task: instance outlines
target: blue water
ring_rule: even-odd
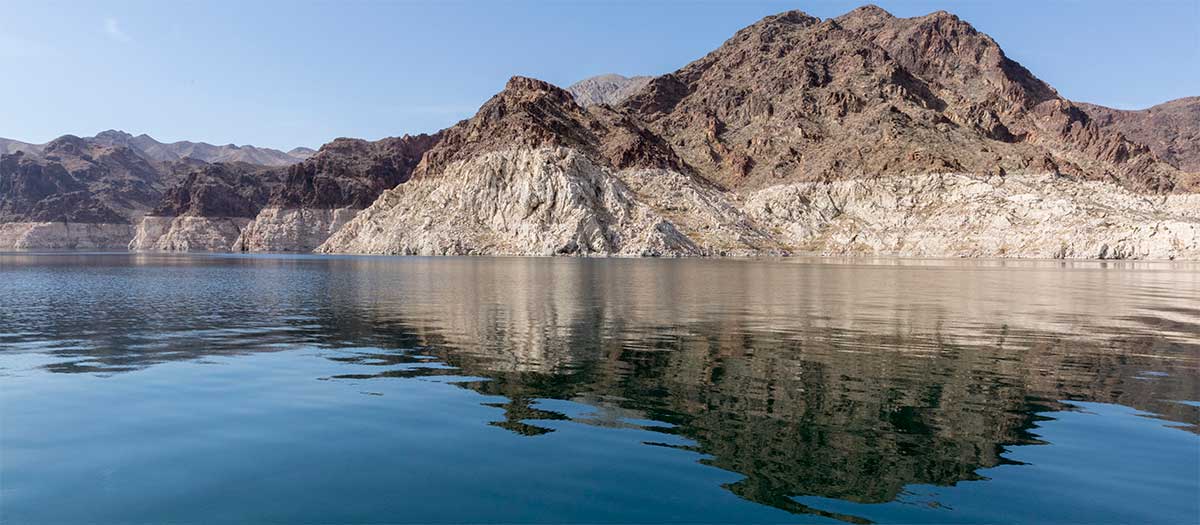
[[[0,523],[229,523],[566,522],[1197,523],[1200,519],[1200,267],[1183,264],[1021,263],[940,261],[642,260],[391,258],[0,254]]]

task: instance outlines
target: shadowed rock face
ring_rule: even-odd
[[[1078,103],[1100,127],[1119,131],[1132,140],[1147,146],[1161,159],[1187,172],[1200,173],[1200,97],[1185,97],[1154,106],[1148,109],[1131,111],[1114,109],[1087,103]]]
[[[44,222],[127,223],[152,209],[172,179],[170,170],[147,161],[128,148],[93,145],[82,139],[67,135],[47,144],[39,156],[19,152],[0,157],[0,222]]]
[[[279,188],[282,180],[280,171],[242,163],[223,163],[219,164],[204,164],[191,170],[184,179],[167,191],[150,215],[159,216],[241,217],[252,218],[266,204],[271,192]]]
[[[1173,167],[1157,161],[1148,149],[1094,123],[1085,112],[1008,57],[992,39],[947,12],[902,20],[870,5],[834,19],[820,20],[797,11],[771,16],[738,32],[717,50],[675,72],[652,80],[619,107],[663,137],[689,165],[708,178],[732,188],[758,188],[779,182],[823,180],[954,171],[1042,170],[1101,180],[1116,180],[1135,190],[1157,192],[1184,189],[1186,182]]]
[[[393,137],[371,142],[359,139],[339,138],[325,145],[307,160],[288,169],[283,183],[270,199],[272,207],[330,209],[346,207],[362,208],[367,206],[384,191],[408,180],[425,152],[439,142],[441,134]]]

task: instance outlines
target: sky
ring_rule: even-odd
[[[796,8],[823,19],[846,13],[864,2],[794,0],[432,1],[266,1],[111,1],[0,0],[0,137],[40,143],[68,133],[85,136],[110,128],[148,134],[162,141],[185,140],[256,145],[275,148],[316,147],[340,135],[373,139],[409,133],[432,132],[469,117],[513,75],[533,76],[562,86],[596,74],[654,75],[673,71],[713,50],[737,30],[765,16]],[[919,16],[944,8],[996,39],[1008,54],[1070,99],[1135,110],[1180,97],[1200,95],[1200,0],[1116,1],[880,0],[876,3],[899,17]]]

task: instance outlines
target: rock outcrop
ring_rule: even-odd
[[[412,255],[589,255],[662,256],[755,253],[772,247],[715,191],[683,175],[634,169],[618,173],[572,148],[549,147],[491,152],[447,167],[435,178],[419,178],[384,194],[373,206],[362,212],[318,249],[326,253],[371,253]],[[686,202],[687,226],[705,229],[704,236],[688,234],[661,209],[632,190],[626,181],[635,178],[655,179],[660,177],[676,179],[663,185],[679,193],[678,202]]]
[[[1132,192],[1111,182],[1074,180],[1050,173],[999,176],[933,174],[918,176],[784,184],[750,193],[745,207],[749,216],[770,231],[777,232],[780,242],[797,252],[824,255],[883,255],[925,257],[982,257],[1144,259],[1200,259],[1200,194],[1149,196]]]
[[[83,223],[61,222],[2,222],[0,226],[0,250],[108,250],[125,249],[133,235],[133,226],[126,223]]]
[[[353,207],[333,208],[290,208],[266,207],[242,229],[239,235],[229,247],[232,251],[249,252],[312,252],[359,213],[362,209]]]
[[[128,249],[138,251],[222,252],[230,250],[252,219],[237,217],[172,216],[146,216],[138,224],[132,240],[127,241]]]

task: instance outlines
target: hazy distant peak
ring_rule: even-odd
[[[88,145],[128,148],[147,160],[167,162],[188,158],[209,162],[245,162],[251,164],[267,166],[282,166],[296,163],[310,156],[312,151],[308,148],[297,148],[287,153],[278,150],[247,145],[243,146],[232,144],[217,146],[203,142],[179,141],[171,143],[163,143],[146,134],[133,135],[122,130],[110,129],[98,133],[92,137],[79,137],[72,135],[65,135],[45,144],[35,144],[0,138],[0,155],[19,151],[36,156],[48,151],[60,150],[65,147],[72,147],[77,150],[83,150]]]
[[[616,105],[645,85],[653,77],[647,76],[626,77],[618,74],[608,73],[582,80],[573,84],[567,88],[578,104],[585,107],[600,104]]]

